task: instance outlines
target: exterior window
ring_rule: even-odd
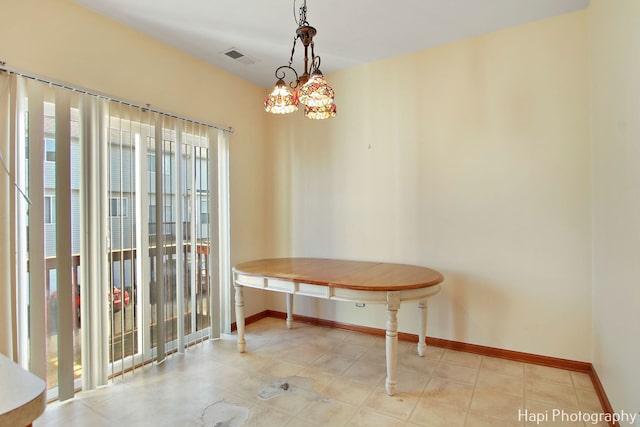
[[[149,194],[148,199],[148,211],[149,233],[150,236],[156,236],[156,202],[154,194]]]
[[[208,218],[208,207],[207,200],[201,200],[200,203],[201,207],[200,214],[200,224],[208,224],[209,219]]]
[[[51,196],[45,196],[44,201],[44,224],[56,224],[55,209],[55,197]]]
[[[150,172],[154,172],[156,171],[155,156],[156,155],[148,154],[147,157],[147,171]]]
[[[170,223],[174,221],[173,208],[173,203],[171,197],[166,197],[164,200],[164,217],[163,219],[165,223]]]
[[[55,162],[56,158],[56,156],[55,139],[51,138],[45,138],[45,161],[51,162]]]
[[[128,198],[121,198],[111,197],[110,200],[110,216],[113,217],[120,217],[118,216],[127,217],[128,215]]]
[[[154,224],[156,223],[156,207],[155,203],[149,205],[149,223]]]

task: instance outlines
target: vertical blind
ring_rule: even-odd
[[[13,358],[47,381],[51,397],[69,399],[79,387],[90,389],[107,383],[109,379],[132,371],[148,360],[162,361],[170,352],[183,352],[188,345],[216,336],[230,325],[228,303],[220,304],[221,292],[228,287],[228,129],[224,129],[7,72],[0,72],[0,128],[3,201],[8,202],[9,220],[3,222],[0,236],[8,237],[2,244],[13,257],[2,261],[10,281],[0,287],[9,318],[0,335],[0,345],[11,350]]]

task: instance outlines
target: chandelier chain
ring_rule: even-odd
[[[306,15],[307,11],[306,0],[303,0],[303,4],[299,9],[299,18],[296,18],[296,1],[294,0],[293,5],[293,11],[294,19],[298,27],[306,25],[309,25]]]

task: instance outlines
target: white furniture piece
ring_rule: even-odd
[[[0,354],[0,427],[16,427],[31,426],[32,422],[42,414],[46,406],[46,385],[44,381],[30,372],[25,370],[2,354]]]
[[[287,327],[291,328],[292,323],[293,295],[301,295],[332,300],[371,304],[387,304],[386,341],[386,390],[388,395],[393,395],[396,390],[396,376],[398,329],[397,314],[402,302],[411,301],[419,301],[420,322],[418,345],[417,349],[420,356],[424,356],[427,313],[427,299],[439,292],[443,276],[437,271],[424,267],[399,264],[314,258],[278,258],[252,261],[239,264],[233,268],[235,292],[235,301],[239,351],[244,352],[246,348],[243,286],[285,293],[287,298]]]

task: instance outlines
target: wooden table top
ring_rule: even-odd
[[[394,291],[425,288],[439,284],[444,280],[442,274],[435,270],[420,266],[401,264],[314,258],[275,258],[250,261],[236,265],[233,269],[235,273],[253,276],[260,276],[290,281],[314,284],[347,289],[375,291]]]
[[[33,374],[25,370],[0,353],[0,427],[9,426],[24,426],[28,425],[42,414],[46,406],[46,386],[45,382]]]

